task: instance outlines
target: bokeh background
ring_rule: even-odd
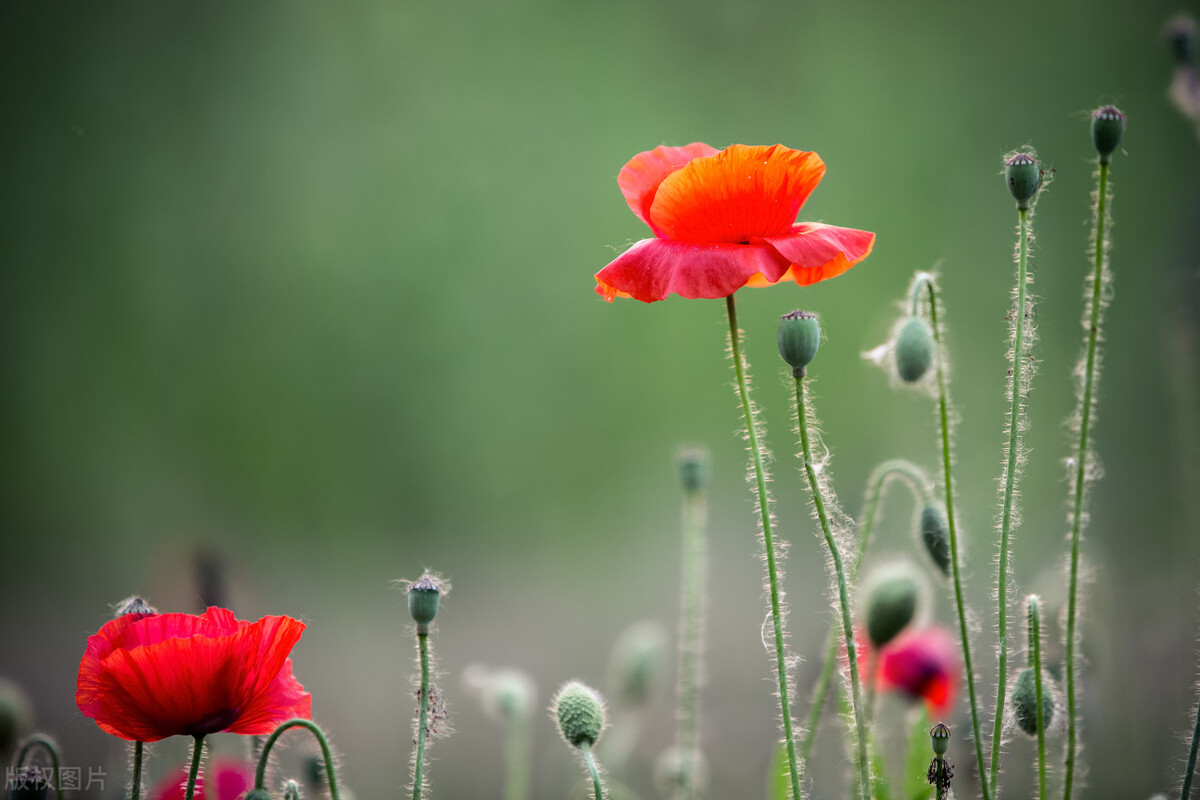
[[[1120,104],[1131,122],[1115,167],[1114,289],[1095,442],[1107,473],[1094,494],[1085,554],[1094,578],[1085,609],[1084,746],[1089,797],[1143,797],[1176,784],[1190,727],[1200,549],[1197,507],[1197,269],[1200,262],[1200,157],[1195,132],[1165,100],[1172,63],[1159,35],[1174,3],[725,2],[350,2],[346,3],[7,3],[0,7],[0,94],[2,98],[0,492],[5,563],[0,588],[0,672],[28,689],[39,725],[62,740],[67,765],[108,765],[110,795],[122,788],[124,751],[73,707],[75,671],[86,640],[122,596],[140,592],[165,611],[198,609],[194,556],[202,548],[224,559],[228,603],[244,618],[287,612],[310,624],[293,661],[344,758],[343,780],[362,798],[397,792],[407,782],[414,645],[396,580],[432,567],[452,579],[435,642],[456,734],[432,748],[435,795],[457,799],[500,796],[501,726],[485,716],[461,681],[467,664],[520,667],[536,678],[542,707],[558,683],[573,676],[605,688],[610,646],[628,624],[648,618],[673,631],[677,608],[680,493],[672,459],[682,444],[713,451],[708,685],[703,710],[714,797],[761,797],[774,730],[754,529],[720,301],[602,302],[590,276],[646,230],[627,210],[614,181],[625,159],[661,143],[776,143],[819,151],[830,169],[801,217],[877,231],[875,254],[836,282],[739,292],[739,308],[772,446],[780,532],[791,542],[787,587],[803,712],[829,622],[822,549],[806,511],[773,336],[777,316],[799,305],[823,315],[827,337],[812,373],[835,485],[853,515],[872,466],[894,456],[936,467],[932,404],[924,393],[898,390],[859,354],[885,340],[913,270],[938,267],[944,288],[958,412],[958,479],[982,687],[994,684],[992,566],[1015,214],[1000,174],[1004,152],[1032,144],[1056,174],[1036,213],[1037,374],[1014,560],[1016,595],[1036,590],[1056,612],[1064,596],[1065,468],[1087,253],[1092,164],[1087,112],[1104,101]],[[669,659],[660,697],[622,780],[650,798],[652,762],[673,736]],[[533,749],[537,797],[563,797],[580,770],[539,712]],[[889,494],[878,553],[910,553],[911,501]],[[816,796],[836,796],[845,760],[834,726],[817,742]],[[1016,742],[1005,763],[1009,792],[1029,788],[1031,748]],[[965,701],[959,701],[952,758],[970,775]],[[183,759],[182,742],[158,746],[152,775]],[[1061,628],[1050,625],[1048,657],[1061,657]]]

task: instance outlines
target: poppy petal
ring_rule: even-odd
[[[790,233],[798,211],[824,175],[826,165],[816,153],[793,150],[782,145],[764,146],[733,145],[713,156],[694,159],[664,178],[653,198],[649,214],[651,227],[662,237],[688,242],[747,244],[772,236],[782,236]]]
[[[768,245],[696,244],[664,239],[646,239],[637,243],[596,275],[597,284],[596,291],[610,301],[619,295],[649,302],[665,299],[671,293],[690,299],[727,297],[759,274],[769,283],[775,282],[788,270],[789,261]]]
[[[292,718],[311,719],[311,696],[292,674],[292,662],[288,658],[274,681],[248,704],[239,710],[238,720],[227,730],[233,733],[252,735],[263,735],[271,733],[280,723]]]
[[[714,155],[718,150],[704,143],[697,142],[681,147],[660,146],[636,155],[625,164],[618,176],[618,184],[630,208],[636,216],[652,228],[650,217],[650,208],[659,186],[666,177],[696,158]]]
[[[809,285],[841,274],[867,257],[873,248],[876,234],[870,232],[815,223],[800,223],[793,226],[791,233],[781,236],[766,237],[766,241],[790,261],[792,267],[778,280],[792,280],[801,285]],[[750,281],[750,286],[762,286],[768,283]]]

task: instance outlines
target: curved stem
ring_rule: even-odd
[[[1037,735],[1039,790],[1038,800],[1045,800],[1046,796],[1045,727],[1045,720],[1043,702],[1043,680],[1041,655],[1040,612],[1038,597],[1031,596],[1028,601],[1028,609],[1027,613],[1031,655],[1035,678],[1035,694],[1038,726]]]
[[[417,632],[421,672],[419,695],[419,709],[417,729],[417,748],[415,757],[413,787],[413,800],[420,800],[423,789],[423,769],[427,735],[430,683],[430,672],[428,648],[428,633]]]
[[[923,285],[927,288],[930,305],[930,320],[936,343],[937,353],[936,363],[944,486],[951,555],[952,577],[971,712],[972,728],[983,800],[990,800],[991,796],[986,777],[982,740],[980,734],[979,714],[967,619],[962,585],[952,476],[951,439],[948,391],[945,370],[945,346],[938,318],[937,291],[931,275],[921,274],[914,282],[914,287]]]
[[[919,501],[931,502],[931,492],[928,478],[918,466],[902,459],[893,459],[879,464],[869,477],[858,546],[851,572],[856,576],[865,557],[867,546],[871,536],[885,485],[893,477],[904,477]],[[825,661],[813,693],[813,698],[806,727],[801,735],[800,761],[808,763],[837,659],[837,645],[836,626],[832,626],[827,636]]]
[[[850,610],[849,595],[842,555],[832,532],[827,513],[822,489],[813,463],[807,417],[808,417],[803,377],[796,377],[795,382],[796,405],[804,468],[824,538],[832,559],[837,583],[842,625],[846,647],[851,683],[852,701],[856,730],[857,757],[859,764],[859,778],[863,800],[870,800],[871,789],[864,704],[858,666],[857,650]]]
[[[204,735],[194,736],[191,763],[185,793],[185,800],[193,800],[200,766],[203,758],[204,742]]]
[[[586,765],[592,778],[594,791],[594,800],[604,800],[603,788],[595,759],[588,742],[582,741],[579,747]]]
[[[1008,605],[1007,599],[1010,541],[1012,528],[1016,475],[1020,444],[1021,412],[1025,384],[1024,375],[1024,359],[1028,241],[1028,208],[1019,208],[1019,226],[1017,291],[1011,371],[1011,394],[1007,454],[1003,480],[1003,495],[997,581],[998,628],[998,649],[997,686],[989,782],[991,793],[995,794],[1000,762],[1003,727],[1003,712],[1006,694],[1008,644],[1007,639]]]
[[[1076,665],[1076,634],[1079,551],[1085,495],[1091,413],[1097,365],[1098,341],[1102,301],[1109,165],[1102,161],[1099,168],[1094,264],[1083,388],[1080,404],[1079,440],[1076,455],[1074,497],[1072,503],[1068,604],[1066,627],[1065,660],[1067,707],[1067,746],[1064,777],[1064,800],[1070,800],[1072,790],[1077,748],[1076,695],[1075,679]]]
[[[34,734],[23,740],[17,754],[14,765],[16,771],[23,767],[30,752],[35,748],[39,747],[45,751],[51,763],[51,767],[54,775],[54,785],[56,800],[63,800],[63,795],[60,765],[61,761],[57,743],[49,736]]]
[[[136,741],[134,745],[132,768],[131,800],[140,800],[142,785],[142,770],[144,751],[144,741]]]
[[[281,723],[263,743],[256,770],[255,785],[256,790],[264,789],[266,770],[271,750],[282,734],[288,730],[299,727],[309,730],[317,740],[323,756],[331,800],[340,800],[336,776],[335,764],[327,738],[321,728],[310,720],[295,718]]]
[[[726,298],[730,332],[730,343],[740,401],[743,411],[756,481],[760,518],[767,564],[778,692],[793,800],[801,800],[800,766],[798,762],[790,706],[790,696],[786,666],[778,570],[766,482],[763,453],[758,439],[754,409],[751,404],[740,345],[740,332],[738,328],[733,294]]]

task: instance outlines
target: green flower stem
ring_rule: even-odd
[[[836,575],[843,633],[845,641],[851,682],[852,700],[856,731],[860,788],[864,800],[871,800],[870,764],[867,753],[867,736],[864,704],[858,666],[857,650],[850,610],[849,594],[842,556],[829,522],[822,490],[813,463],[807,417],[808,413],[803,377],[796,377],[795,382],[795,397],[804,468],[824,538],[831,555]]]
[[[1007,456],[1003,478],[1003,498],[1001,516],[1001,534],[997,575],[998,648],[997,686],[990,770],[989,787],[991,794],[995,795],[1001,757],[1004,709],[1007,685],[1008,633],[1008,609],[1007,590],[1017,464],[1020,448],[1020,435],[1022,404],[1024,397],[1024,357],[1028,249],[1028,208],[1018,208],[1019,228],[1017,294],[1011,368],[1011,402],[1009,414]]]
[[[705,557],[706,497],[702,489],[687,491],[683,513],[683,585],[679,675],[678,746],[684,762],[676,797],[689,800],[695,796],[695,772],[697,764],[697,750],[699,707],[699,675],[703,629],[703,595],[705,580]]]
[[[193,800],[200,766],[203,758],[204,744],[204,735],[199,735],[194,737],[191,762],[186,788],[185,796],[185,800]]]
[[[63,795],[60,765],[61,760],[57,744],[51,737],[39,734],[34,734],[23,740],[14,763],[15,769],[19,771],[21,767],[25,766],[26,759],[34,748],[40,748],[45,751],[50,761],[54,777],[54,785],[56,800],[63,800]]]
[[[326,736],[319,726],[307,719],[293,718],[282,723],[265,739],[257,764],[254,789],[259,790],[265,789],[265,776],[271,750],[282,734],[288,730],[299,727],[307,728],[317,740],[322,752],[329,789],[330,800],[340,800],[334,760]]]
[[[1188,800],[1198,754],[1200,750],[1200,702],[1196,708],[1196,717],[1185,771],[1182,784],[1180,796],[1181,800]]]
[[[923,273],[914,280],[913,292],[914,298],[923,286],[927,290],[930,304],[930,323],[934,333],[937,350],[936,366],[945,500],[951,553],[952,577],[971,712],[972,730],[976,753],[978,773],[981,777],[982,800],[991,800],[988,782],[983,778],[986,774],[979,720],[979,712],[961,576],[952,475],[951,440],[948,390],[945,371],[945,345],[938,317],[937,291],[932,275]]]
[[[144,741],[136,741],[134,745],[132,768],[132,775],[131,790],[130,794],[131,800],[140,800],[142,785],[142,770],[144,751]]]
[[[793,800],[801,799],[800,773],[801,767],[797,757],[790,706],[788,680],[785,657],[783,629],[777,562],[774,543],[763,456],[757,433],[754,408],[751,404],[740,344],[740,332],[738,327],[733,294],[726,297],[727,313],[729,321],[731,354],[734,364],[740,401],[743,411],[756,481],[761,525],[767,562],[771,614],[772,618],[775,656],[775,671],[778,683],[778,692]]]
[[[931,492],[927,476],[915,465],[903,459],[893,459],[880,464],[869,477],[858,546],[851,573],[856,575],[865,557],[866,549],[873,530],[885,483],[892,477],[903,476],[921,501],[930,502]],[[812,703],[806,727],[802,734],[800,758],[803,763],[808,763],[837,659],[837,625],[831,627],[827,636],[825,661],[814,690]]]
[[[418,642],[421,673],[419,693],[419,710],[417,726],[417,748],[415,758],[413,778],[413,800],[420,800],[423,789],[423,771],[427,734],[430,687],[430,667],[428,647],[428,632],[418,632],[417,636]]]
[[[522,714],[510,721],[506,745],[506,775],[505,800],[527,800],[529,793],[529,728],[527,716]]]
[[[1076,692],[1076,635],[1079,551],[1086,483],[1086,470],[1094,387],[1098,370],[1097,358],[1105,260],[1105,247],[1109,164],[1102,161],[1099,166],[1094,264],[1083,388],[1080,406],[1079,440],[1075,458],[1075,480],[1071,519],[1071,530],[1068,603],[1066,626],[1065,659],[1067,705],[1067,745],[1063,786],[1064,800],[1070,800],[1072,790],[1077,750]]]
[[[1035,694],[1038,724],[1037,735],[1039,790],[1038,800],[1046,799],[1045,724],[1043,709],[1043,680],[1041,654],[1040,611],[1039,602],[1037,596],[1029,596],[1027,611],[1031,664],[1034,670],[1036,690]]]
[[[594,791],[594,800],[604,800],[603,788],[598,768],[590,746],[587,741],[582,741],[579,746],[582,756],[592,778]]]

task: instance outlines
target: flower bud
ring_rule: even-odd
[[[895,339],[894,352],[898,375],[905,382],[914,383],[924,376],[932,363],[935,349],[935,342],[932,328],[924,319],[914,316],[905,321]]]
[[[787,364],[792,367],[794,377],[799,378],[804,377],[806,368],[816,356],[820,343],[820,325],[816,315],[805,311],[795,310],[781,317],[777,333],[777,338],[780,355]]]
[[[430,573],[426,571],[419,580],[410,583],[408,590],[408,605],[410,614],[417,625],[417,634],[428,633],[428,627],[437,613],[441,591],[438,583]]]
[[[640,708],[648,703],[665,669],[668,651],[667,634],[657,622],[646,620],[632,625],[622,632],[614,645],[609,666],[609,684],[618,707]]]
[[[687,448],[680,451],[677,458],[680,480],[686,492],[698,492],[707,486],[710,475],[710,462],[707,450],[700,448]]]
[[[564,685],[552,700],[552,712],[557,721],[561,735],[570,746],[579,747],[585,743],[591,745],[596,743],[605,725],[605,710],[603,701],[596,691],[577,681],[573,681]]]
[[[1164,30],[1164,36],[1178,64],[1190,66],[1195,62],[1197,47],[1197,26],[1195,20],[1185,14],[1180,14],[1168,22]]]
[[[1125,129],[1126,117],[1120,110],[1110,105],[1099,108],[1092,113],[1091,124],[1091,134],[1093,143],[1099,155],[1100,163],[1105,164],[1110,162],[1112,153],[1116,150],[1120,143]]]
[[[1034,668],[1026,668],[1019,675],[1013,688],[1011,701],[1015,720],[1019,728],[1030,736],[1036,736],[1038,732],[1038,721],[1036,695],[1036,674]],[[1042,717],[1043,730],[1052,723],[1054,714],[1054,705],[1049,682],[1043,677]]]
[[[133,595],[117,602],[113,608],[113,615],[114,619],[131,614],[144,615],[155,615],[159,613],[157,609],[151,606],[141,597],[137,595]]]
[[[1006,160],[1006,179],[1011,193],[1017,204],[1017,209],[1024,210],[1029,209],[1029,203],[1038,190],[1041,178],[1041,172],[1037,161],[1027,153],[1019,153]]]
[[[936,566],[944,576],[949,576],[951,572],[951,554],[949,538],[949,527],[945,512],[939,505],[929,504],[922,509],[919,524],[920,539],[925,551]]]
[[[915,572],[903,563],[886,566],[867,582],[866,629],[869,640],[877,648],[881,648],[892,640],[914,620],[919,604],[920,586]]]
[[[46,776],[49,770],[43,771],[39,766],[22,766],[13,777],[8,778],[8,789],[7,796],[8,800],[45,800],[49,797],[51,788]]]
[[[947,751],[951,734],[949,729],[943,722],[939,722],[930,730],[931,745],[932,749],[936,756],[941,757],[945,755]]]

